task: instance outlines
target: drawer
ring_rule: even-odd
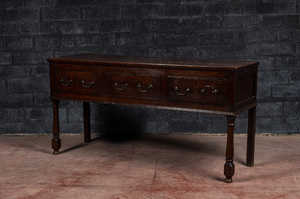
[[[197,103],[207,104],[226,105],[226,80],[221,78],[196,77],[188,77],[168,76],[167,81],[167,89],[166,94],[167,100],[176,101],[194,102]]]
[[[108,89],[107,91],[110,96],[116,96],[132,98],[145,99],[152,99],[159,100],[160,98],[160,79],[158,75],[157,76],[138,74],[121,74],[112,73],[108,74],[108,79],[106,87]]]
[[[81,94],[85,94],[100,95],[101,87],[100,80],[101,82],[100,73],[86,72],[79,71],[57,70],[55,73],[54,79],[55,91],[61,93]]]

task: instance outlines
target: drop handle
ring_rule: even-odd
[[[84,88],[90,88],[96,83],[94,81],[90,82],[89,81],[89,85],[86,85],[84,80],[82,80],[81,83]]]
[[[60,81],[61,84],[66,87],[69,87],[70,85],[73,81],[73,79],[70,79],[69,82],[68,80],[66,84],[65,81],[62,77],[62,79]]]
[[[149,85],[147,88],[147,90],[143,90],[142,87],[142,86],[139,82],[137,85],[137,89],[138,87],[139,89],[142,93],[148,93],[153,89],[153,85]]]
[[[182,96],[186,96],[188,92],[189,93],[191,91],[190,88],[186,88],[184,91],[184,93],[180,93],[179,90],[179,89],[180,88],[176,87],[173,89],[176,91],[177,95]]]
[[[207,85],[205,86],[203,86],[205,87],[200,90],[201,93],[205,93],[207,89],[207,88],[211,88],[211,92],[215,94],[218,93],[218,90],[213,87],[214,86]]]
[[[118,91],[125,91],[127,88],[128,87],[128,83],[126,83],[122,85],[121,84],[122,88],[119,88],[119,84],[116,82],[115,81],[114,86]]]

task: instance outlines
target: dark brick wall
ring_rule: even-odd
[[[21,133],[33,133],[37,134],[52,133],[52,110],[49,98],[49,73],[46,59],[51,57],[84,52],[144,56],[243,60],[260,61],[258,87],[257,133],[283,134],[300,133],[300,59],[300,0],[178,0],[57,0],[0,0],[0,134]],[[188,112],[184,112],[92,104],[92,132],[121,132],[126,128],[129,132],[156,133],[192,132],[207,133],[225,133],[225,117]],[[79,133],[83,131],[81,102],[61,102],[60,116],[61,122],[61,131],[65,133]],[[247,128],[246,113],[237,118],[237,132],[244,133]],[[117,128],[112,122],[118,122]]]

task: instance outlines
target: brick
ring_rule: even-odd
[[[251,55],[247,50],[245,45],[241,44],[234,44],[230,45],[221,45],[223,46],[216,45],[215,48],[215,57],[218,59],[237,59],[237,57],[245,57],[245,55],[251,56]]]
[[[226,14],[223,18],[223,20],[221,24],[222,27],[227,29],[230,28],[230,29],[235,28],[243,28],[245,21],[244,16],[226,16]]]
[[[45,121],[46,118],[51,118],[48,116],[49,117],[44,117],[47,116],[47,109],[39,108],[32,108],[27,110],[28,112],[28,119],[31,121]],[[50,121],[49,119],[48,121]]]
[[[266,75],[266,71],[259,70],[258,73],[258,80],[257,85],[260,85],[257,88],[257,98],[260,99],[271,99],[272,89],[271,85],[273,85],[275,80],[276,79],[272,79],[273,83],[272,84],[265,79]]]
[[[211,121],[205,121],[200,122],[194,121],[171,121],[170,126],[170,132],[175,133],[206,133],[208,129],[208,128],[211,124]]]
[[[14,60],[13,63],[16,64],[20,65],[23,64],[34,64],[47,63],[46,59],[53,56],[53,53],[51,52],[20,52],[18,53],[14,53],[13,60]]]
[[[143,122],[141,126],[141,132],[139,133],[147,133],[164,134],[169,133],[169,123],[166,121],[145,121],[147,122]]]
[[[92,47],[94,46],[93,39],[91,36],[87,36],[79,35],[74,38],[75,45],[77,48]]]
[[[0,22],[0,35],[3,36],[14,36],[18,35],[18,26],[15,24],[1,24]]]
[[[4,1],[0,1],[0,8],[3,9],[4,8],[9,9],[13,8],[15,1],[13,0],[6,0]]]
[[[171,4],[165,4],[164,7],[164,15],[170,17],[174,17],[178,16],[183,17],[190,17],[201,16],[203,8],[201,4],[192,3],[188,4],[173,4],[169,3]]]
[[[3,94],[1,93],[6,93],[7,91],[7,82],[4,80],[0,80],[0,93]]]
[[[85,25],[82,26],[77,24],[83,21],[58,21],[60,22],[55,22],[57,25],[57,30],[59,34],[67,35],[72,34],[82,34],[84,31]],[[87,21],[86,23],[85,21],[86,25],[88,25]],[[93,24],[94,26],[96,25],[94,24]],[[97,28],[97,25],[96,26]]]
[[[218,17],[212,16],[212,17],[194,18],[183,18],[180,24],[180,31],[185,32],[192,32],[192,33],[205,31],[213,29],[217,29],[220,28],[221,24],[221,19]],[[177,32],[179,32],[175,29],[172,30]],[[177,26],[172,25],[175,27]],[[171,27],[170,28],[171,30]]]
[[[284,41],[284,42],[288,41],[295,42],[299,42],[300,40],[300,31],[290,30],[282,30],[278,31],[278,40],[280,41]]]
[[[35,8],[39,7],[39,1],[33,0],[16,0],[14,4],[14,8],[20,9],[21,8]]]
[[[273,59],[275,59],[275,67],[278,69],[284,69],[288,70],[293,69],[298,69],[300,65],[300,59],[299,57],[289,56],[277,56]]]
[[[246,117],[241,117],[240,115],[236,118],[235,125],[235,133],[247,133],[248,129],[248,118]],[[227,133],[227,128],[226,131]]]
[[[69,115],[68,113],[69,119],[67,120],[71,123],[83,123],[83,109],[81,108],[71,108],[69,111]]]
[[[202,3],[203,7],[203,14],[206,15],[226,15],[241,14],[242,8],[242,2],[238,1],[233,1],[230,3],[225,2],[227,1],[218,1],[220,2],[215,1],[212,1],[208,2],[204,2]]]
[[[162,5],[156,4],[148,4],[144,5],[138,4],[128,4],[123,6],[122,5],[120,12],[121,18],[138,18],[143,19],[156,18],[160,18],[163,16],[164,10]]]
[[[262,21],[260,24],[261,28],[265,29],[274,28],[280,29],[284,29],[292,27],[296,27],[299,26],[299,16],[297,15],[268,15],[262,17]]]
[[[157,38],[157,44],[160,45],[167,45],[171,44],[176,45],[180,45],[184,43],[188,46],[189,45],[196,45],[200,43],[202,44],[201,40],[202,41],[206,38],[208,38],[208,35],[201,35],[202,37],[200,38],[198,34],[172,34],[158,33],[160,34],[155,34]],[[154,38],[151,37],[149,41],[153,40]],[[212,36],[211,39],[213,38]],[[147,43],[149,43],[148,41]]]
[[[49,72],[49,66],[48,64],[45,64],[41,65],[32,65],[31,67],[32,71],[32,75],[34,75],[36,77],[40,76],[44,77],[47,76],[48,78],[49,74],[48,76]]]
[[[266,116],[268,117],[256,117],[256,133],[276,133],[277,131],[276,132],[274,131],[273,126],[274,122],[272,117]]]
[[[267,70],[265,71],[264,72],[264,76],[263,74],[264,80],[265,82],[271,84],[269,85],[284,84],[289,84],[290,82],[290,71],[286,70]]]
[[[84,129],[83,131],[83,125],[78,123],[71,123],[73,124],[64,123],[64,125],[61,125],[60,128],[60,133],[62,134],[66,133],[67,134],[76,134],[83,133]]]
[[[56,6],[61,7],[93,7],[98,6],[98,2],[94,0],[83,0],[85,1],[77,0],[72,0],[74,1],[66,0],[59,0],[58,2],[57,0]],[[103,1],[99,2],[99,5],[103,5],[103,4],[105,5],[110,3],[110,0],[101,0]]]
[[[294,81],[300,81],[300,71],[292,71],[291,76],[291,80]]]
[[[244,13],[247,14],[273,14],[278,13],[276,14],[283,13],[297,13],[296,4],[294,1],[290,1],[278,0],[277,1],[261,2],[245,2],[243,8]]]
[[[244,16],[241,18],[240,18],[242,21],[244,29],[245,28],[250,28],[257,29],[257,27],[259,27],[261,25],[262,17],[261,15],[254,15],[249,16]],[[237,19],[239,17],[235,17],[238,21],[240,19]]]
[[[178,19],[152,19],[150,20],[143,20],[141,23],[141,27],[140,27],[142,32],[163,32],[167,33],[172,32],[178,32],[181,28],[181,26]]]
[[[273,122],[272,129],[272,133],[279,134],[293,134],[298,133],[298,128],[297,130],[298,122],[299,118],[297,118],[286,116],[288,117],[275,117]]]
[[[15,50],[32,49],[33,47],[33,38],[17,38],[7,37],[3,37],[0,41],[1,41],[0,48],[0,50]]]
[[[33,92],[33,103],[35,107],[41,106],[45,106],[49,107],[50,105],[52,108],[52,104],[50,98],[50,92],[43,92],[39,91],[37,92]]]
[[[73,34],[98,34],[99,32],[100,27],[100,23],[97,23],[93,20],[89,21],[78,21],[74,22],[74,26],[72,30],[73,30]],[[65,32],[67,31],[63,31]],[[63,33],[65,34],[67,33]]]
[[[0,65],[8,65],[12,64],[12,54],[9,52],[0,52]]]
[[[137,2],[135,3],[144,4],[154,4],[161,3],[161,1],[157,0],[134,0]]]
[[[123,20],[108,21],[106,20],[101,22],[100,27],[100,32],[110,32],[108,33],[115,32],[131,32],[139,27],[137,23],[127,19],[123,19]]]
[[[246,41],[249,42],[259,43],[267,41],[267,42],[271,42],[275,41],[277,36],[276,33],[276,32],[269,30],[253,30],[255,31],[250,31],[248,32],[246,37]]]
[[[145,43],[150,44],[155,44],[156,42],[156,40],[155,35],[151,34],[141,33],[137,34],[133,33],[128,32],[130,33],[121,33],[117,34],[117,40],[116,42],[118,46],[129,45],[144,45]],[[111,45],[113,44],[112,42]]]
[[[116,14],[118,10],[118,7],[114,6],[107,6],[103,7],[87,8],[83,10],[83,20],[87,20],[104,19],[111,19],[116,17]]]
[[[38,28],[40,25],[40,23],[38,22],[28,22],[20,24],[19,24],[17,28],[18,28],[17,31],[18,31],[18,35],[23,36],[23,35],[26,36],[36,36],[38,33]]]
[[[27,77],[29,78],[11,79],[7,80],[8,84],[8,92],[15,93],[26,93],[32,91],[49,91],[49,82],[50,82],[49,78],[41,77]]]
[[[295,49],[293,45],[286,43],[277,43],[279,44],[257,45],[256,44],[256,48],[255,53],[259,55],[269,55],[267,56],[273,55],[271,56],[280,55],[289,55],[294,54],[296,50]]]
[[[270,70],[271,69],[275,69],[275,63],[274,58],[259,58],[258,62],[259,61],[260,62],[258,67],[260,71],[266,70],[266,69]],[[248,61],[256,60],[258,58],[250,58]]]
[[[262,84],[259,82],[258,81],[259,88],[258,86],[257,93],[257,98],[260,100],[269,100],[271,98],[272,94],[272,86],[268,84]]]
[[[224,45],[228,44],[237,43],[237,36],[236,31],[232,32],[234,31],[221,31],[217,32],[217,30],[214,34],[215,38],[215,42],[219,45]]]
[[[192,58],[196,59],[196,58],[200,57],[200,52],[198,48],[194,47],[177,47],[175,50],[175,57],[182,58]],[[212,52],[213,54],[213,51]]]
[[[63,22],[47,21],[41,21],[36,27],[38,30],[37,29],[38,35],[48,35],[61,33],[59,29],[61,23],[72,23],[73,25],[73,22]]]
[[[43,37],[38,37],[36,40],[36,50],[50,50],[59,49],[70,48],[74,48],[75,44],[74,43],[74,38],[69,36],[64,36],[56,37],[45,36]]]
[[[0,123],[4,123],[8,121],[9,121],[8,118],[8,109],[0,109]]]
[[[23,78],[26,77],[32,73],[32,67],[28,66],[18,66],[12,65],[14,66],[0,66],[0,78],[3,79],[19,78]]]
[[[295,117],[299,117],[300,109],[300,102],[298,101],[284,101],[283,104],[283,112],[285,116]]]
[[[100,34],[102,35],[93,36],[93,42],[94,46],[99,47],[108,46],[112,46],[110,45],[114,46],[115,44],[115,35],[113,34]]]
[[[21,10],[7,10],[1,11],[1,15],[0,22],[3,23],[16,23],[14,22],[20,23],[36,21],[39,21],[40,17],[39,14],[39,10],[23,10],[19,9]]]
[[[154,57],[174,57],[174,53],[172,48],[160,47],[161,48],[153,47],[149,47],[147,52],[147,56]]]
[[[64,21],[75,20],[79,20],[81,17],[80,9],[78,8],[67,8],[69,9],[63,8],[42,8],[42,19],[45,21]]]
[[[1,108],[20,107],[24,107],[33,105],[32,95],[29,93],[9,93],[5,95],[0,95],[0,106]]]
[[[40,0],[39,2],[39,6],[42,7],[52,7],[56,6],[57,2],[57,0]],[[61,2],[61,1],[62,0],[58,1]]]
[[[295,99],[293,98],[300,99],[300,83],[294,83],[296,84],[286,85],[276,85],[272,86],[272,95],[274,98],[291,99]]]
[[[284,113],[283,109],[283,105],[282,102],[259,102],[257,106],[257,116],[282,116]]]
[[[8,109],[8,122],[14,123],[17,122],[21,122],[25,120],[26,116],[26,111],[22,108],[18,108],[14,109]]]
[[[29,128],[25,126],[27,125],[23,123],[25,122],[21,122],[19,123],[0,123],[0,134],[25,134],[30,133],[27,128]]]

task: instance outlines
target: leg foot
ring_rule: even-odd
[[[59,150],[61,146],[61,141],[59,137],[53,137],[52,142],[52,147],[54,151],[53,152],[54,155],[58,155],[59,154]]]
[[[225,182],[227,183],[231,183],[232,181],[232,176],[234,175],[235,171],[235,166],[232,159],[226,159],[226,162],[224,166],[224,174],[226,177]]]

